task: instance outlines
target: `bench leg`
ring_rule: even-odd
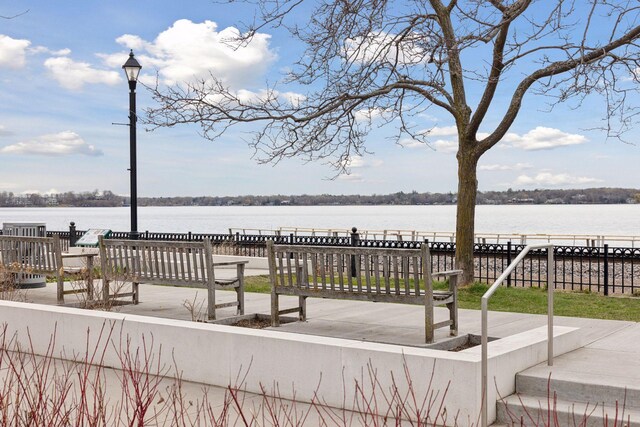
[[[244,300],[244,264],[238,264],[237,267],[238,287],[236,288],[238,305],[237,308],[237,315],[244,315],[245,311]]]
[[[57,275],[57,303],[60,305],[64,304],[64,280],[63,276],[59,273]]]
[[[457,295],[458,297],[457,288],[457,282],[458,276],[453,276],[449,278],[449,288],[452,293],[453,299],[452,303],[446,305],[449,310],[449,314],[451,322],[450,329],[450,336],[458,336],[458,304]]]
[[[208,300],[207,312],[208,320],[216,320],[216,314],[215,283],[209,283],[207,289],[207,302]]]
[[[449,316],[451,321],[450,330],[450,335],[453,336],[457,336],[458,334],[458,320],[457,301],[455,301],[446,305],[449,310]]]
[[[87,279],[87,295],[88,301],[93,301],[94,297],[93,276],[93,257],[88,257],[87,260],[87,274],[88,272]]]
[[[271,297],[271,325],[272,327],[276,327],[280,326],[279,311],[279,295],[272,292]]]
[[[299,320],[301,321],[305,321],[306,319],[306,311],[307,313],[306,306],[306,301],[307,297],[305,296],[300,296],[299,299]]]
[[[239,287],[235,288],[237,300],[237,315],[244,315],[244,292],[242,288],[243,287]]]
[[[104,305],[106,306],[109,302],[110,298],[109,285],[109,280],[108,280],[103,277],[102,281],[103,283],[102,296]]]
[[[433,329],[434,321],[434,311],[433,304],[434,303],[430,302],[425,305],[425,342],[428,344],[433,343],[434,337],[434,327]]]
[[[134,305],[140,304],[139,303],[139,283],[135,282],[133,283],[132,284],[132,301]]]

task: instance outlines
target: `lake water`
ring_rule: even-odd
[[[255,207],[226,206],[222,207],[141,207],[138,211],[139,231],[225,233],[231,228],[240,229],[275,229],[282,227],[349,229],[354,226],[360,229],[379,230],[386,229],[436,232],[450,232],[455,230],[455,206],[277,206]],[[627,205],[485,205],[476,207],[476,232],[482,233],[640,235],[640,204]],[[130,209],[125,207],[112,208],[0,208],[0,222],[44,222],[49,230],[67,230],[70,222],[74,221],[78,229],[107,228],[116,231],[127,231],[129,227]]]

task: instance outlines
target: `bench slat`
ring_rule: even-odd
[[[363,262],[365,270],[366,291],[370,293],[371,291],[371,280],[370,273],[371,264],[370,255],[366,254],[368,255],[363,255]]]
[[[344,271],[343,259],[343,255],[341,254],[336,254],[336,255],[338,262],[338,268],[339,286],[339,290],[342,291],[345,289],[344,286],[344,278],[343,273],[344,275],[343,269]]]

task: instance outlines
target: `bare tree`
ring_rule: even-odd
[[[638,91],[639,68],[640,6],[637,0],[618,1],[604,0],[469,0],[463,1],[317,0],[308,22],[292,24],[291,10],[302,5],[304,0],[256,0],[262,15],[259,24],[249,28],[237,42],[246,43],[265,26],[285,28],[307,48],[281,86],[272,86],[249,97],[212,76],[194,83],[152,88],[158,106],[148,111],[148,120],[154,127],[168,127],[184,123],[199,123],[206,138],[214,139],[236,124],[244,124],[255,133],[250,141],[260,162],[273,162],[298,155],[308,160],[326,159],[339,171],[348,170],[351,157],[365,153],[366,135],[380,123],[395,126],[397,142],[406,137],[429,143],[429,131],[416,126],[416,116],[430,109],[440,109],[452,117],[458,132],[458,194],[456,236],[456,262],[465,271],[464,284],[473,280],[473,247],[478,159],[503,138],[522,109],[525,94],[545,95],[551,108],[558,103],[572,100],[578,108],[586,95],[601,94],[607,102],[602,115],[608,136],[620,136],[639,114],[629,96]],[[506,105],[496,103],[495,96],[498,91],[511,97]],[[305,92],[297,96],[282,90],[282,86]]]

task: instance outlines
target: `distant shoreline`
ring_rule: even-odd
[[[453,193],[436,193],[411,191],[380,195],[305,195],[280,195],[258,196],[251,195],[235,196],[185,196],[163,197],[138,197],[138,206],[271,206],[340,206],[435,205],[456,205],[457,195]],[[476,205],[552,205],[635,204],[640,203],[640,190],[620,188],[591,188],[589,189],[561,190],[540,189],[534,190],[515,190],[478,192]],[[120,207],[129,205],[129,197],[115,194],[109,190],[101,191],[96,190],[92,192],[78,193],[71,192],[46,195],[33,194],[27,195],[16,195],[12,193],[0,192],[0,207]]]
[[[161,205],[139,204],[137,208],[146,207],[154,207],[158,208],[165,207],[169,208],[174,207],[273,207],[312,207],[317,206],[321,207],[336,206],[341,206],[345,207],[352,206],[367,206],[371,207],[382,206],[456,206],[455,203],[444,203],[440,204],[313,204],[279,205],[236,205],[232,204],[224,205]],[[569,206],[587,206],[591,205],[596,206],[610,205],[613,206],[618,205],[622,206],[627,205],[634,205],[639,203],[599,203],[596,202],[592,203],[509,203],[503,204],[483,203],[479,203],[475,206],[538,206],[542,205]],[[13,209],[17,210],[35,208],[51,209],[80,208],[129,208],[129,205],[107,206],[55,205],[57,206],[0,206],[0,208]]]

